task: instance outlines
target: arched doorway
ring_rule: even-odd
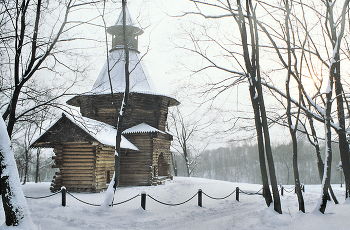
[[[165,154],[161,153],[158,158],[158,176],[168,176],[168,170],[169,164],[167,164],[165,160],[164,155]]]

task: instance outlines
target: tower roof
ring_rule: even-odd
[[[68,100],[67,103],[74,106],[80,106],[78,101],[79,97],[86,95],[92,95],[111,94],[111,85],[114,93],[124,93],[125,89],[125,54],[123,40],[123,13],[121,12],[115,24],[107,29],[108,33],[113,34],[112,43],[112,48],[109,52],[108,58],[100,72],[91,90],[83,95],[76,96]],[[137,93],[155,95],[167,97],[170,99],[170,106],[174,106],[180,104],[176,99],[167,95],[161,94],[158,93],[142,62],[137,49],[137,44],[138,40],[134,38],[144,32],[140,28],[136,27],[130,15],[128,8],[126,8],[126,14],[127,38],[129,50],[129,72],[130,70],[129,81],[130,84],[129,93]]]
[[[143,32],[143,30],[136,26],[134,25],[136,25],[132,19],[129,11],[127,5],[125,9],[126,19],[126,26],[130,28],[132,27],[134,36],[137,36],[142,34]],[[111,34],[116,34],[118,29],[123,27],[123,12],[122,10],[116,22],[113,26],[108,27],[107,32]]]
[[[98,77],[91,90],[91,93],[96,94],[108,94],[111,92],[108,71],[108,63],[109,63],[110,77],[113,90],[113,93],[119,93],[125,91],[125,62],[124,53],[125,53],[123,49],[119,49],[117,50],[113,50],[109,55],[109,61],[106,61]],[[137,52],[130,50],[129,55],[129,69],[131,72],[129,77],[130,85],[130,92],[136,92],[148,94],[158,94],[152,81],[148,74],[146,69],[143,65]]]

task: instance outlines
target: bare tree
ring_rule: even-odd
[[[1,78],[5,84],[1,85],[1,93],[7,97],[0,107],[4,111],[2,115],[2,119],[7,122],[7,134],[10,139],[13,137],[15,125],[18,122],[24,117],[39,111],[42,106],[50,104],[56,99],[65,94],[65,92],[61,93],[53,99],[32,106],[27,101],[22,100],[22,96],[32,99],[31,94],[26,94],[33,91],[40,92],[40,87],[35,89],[30,87],[32,80],[37,77],[41,70],[48,70],[55,74],[59,72],[58,65],[72,71],[79,72],[78,70],[64,63],[62,59],[57,58],[65,51],[57,48],[58,43],[76,40],[82,38],[70,37],[68,32],[74,28],[85,23],[81,21],[77,22],[69,21],[68,17],[71,11],[79,9],[93,3],[89,1],[70,0],[63,2],[47,2],[40,0],[36,1],[28,0],[16,1],[6,0],[1,3],[0,24],[1,22],[0,48],[1,52],[7,55],[1,59],[2,65],[6,67]],[[11,177],[16,177],[17,174],[12,173],[3,177],[3,173],[8,172],[6,162],[13,160],[5,157],[13,157],[9,154],[1,156],[1,163],[0,172],[2,176],[0,183],[2,198],[6,220],[6,225],[11,226],[17,226],[23,217],[22,209],[16,209],[11,200],[11,194],[15,188],[10,186]],[[44,22],[49,23],[50,19],[46,21],[45,16],[49,15],[51,8],[56,8],[62,12],[58,18],[54,19],[48,30],[44,28]],[[57,4],[55,7],[50,4]]]
[[[290,18],[289,20],[290,14],[290,3],[286,0],[285,3],[286,14],[285,21],[285,26],[287,41],[288,63],[288,70],[286,82],[287,107],[287,111],[286,111],[289,129],[292,140],[293,152],[293,169],[294,175],[295,189],[298,199],[299,206],[299,210],[305,213],[305,208],[304,201],[302,193],[298,167],[298,160],[297,162],[298,157],[297,138],[296,134],[300,115],[300,107],[298,107],[297,116],[296,114],[295,124],[293,124],[291,112],[291,100],[290,85],[292,66],[292,51],[291,44],[292,44],[290,36]],[[299,98],[299,102],[302,97],[302,93],[301,89],[300,84],[298,84]]]
[[[201,120],[204,117],[197,114],[195,118],[190,115],[183,115],[179,107],[177,107],[172,109],[169,113],[170,122],[168,124],[168,128],[170,132],[174,134],[174,141],[172,142],[172,146],[177,152],[184,159],[186,171],[186,174],[189,178],[193,173],[197,166],[197,159],[205,150],[209,143],[210,132],[208,129],[209,126],[207,122]]]
[[[231,6],[231,1],[213,3],[209,3],[202,1],[192,1],[197,5],[198,12],[188,12],[186,15],[194,14],[203,16],[204,18],[211,19],[232,18],[236,21],[240,34],[239,42],[244,52],[232,51],[216,40],[209,36],[207,38],[227,53],[223,57],[232,57],[242,70],[242,72],[234,70],[221,66],[208,56],[206,52],[201,49],[197,39],[193,39],[196,49],[192,49],[193,52],[198,54],[206,60],[210,64],[199,71],[202,71],[211,68],[216,68],[234,75],[216,84],[216,89],[223,88],[222,92],[230,87],[219,87],[230,80],[234,81],[229,86],[231,87],[242,82],[243,78],[249,85],[250,98],[254,112],[255,127],[257,133],[259,148],[259,155],[264,194],[265,199],[268,206],[272,203],[272,198],[268,183],[267,171],[265,161],[265,154],[267,159],[274,200],[274,207],[277,213],[282,213],[275,172],[272,153],[266,112],[261,84],[260,71],[259,39],[258,34],[258,20],[256,20],[256,11],[254,10],[250,1],[246,2],[245,14],[240,1],[237,1],[237,9]],[[209,15],[202,12],[199,5],[216,7],[218,9],[226,11],[228,14]],[[242,62],[236,56],[242,58]],[[248,29],[245,27],[248,23]],[[235,78],[239,80],[232,80]]]
[[[29,211],[27,209],[26,202],[22,191],[20,188],[20,183],[17,169],[12,149],[11,148],[11,143],[6,131],[6,127],[4,122],[2,118],[0,120],[0,152],[1,176],[2,200],[3,206],[5,213],[5,222],[7,226],[17,226],[21,223],[26,224],[28,229],[37,229],[30,219]]]
[[[325,159],[326,165],[325,165],[322,183],[322,189],[323,191],[321,200],[319,204],[319,212],[324,213],[326,206],[328,195],[328,189],[330,188],[331,162],[332,158],[331,141],[331,117],[333,86],[334,81],[335,83],[335,89],[337,101],[337,110],[340,129],[337,130],[339,141],[339,148],[345,177],[346,187],[345,185],[346,196],[344,197],[348,198],[350,194],[350,177],[349,146],[347,142],[345,128],[345,120],[343,104],[343,98],[342,94],[343,92],[342,85],[340,81],[340,54],[339,54],[341,42],[344,32],[346,11],[350,2],[346,0],[342,8],[342,12],[340,18],[340,28],[337,35],[337,26],[334,19],[333,10],[334,4],[330,1],[324,2],[327,8],[326,25],[328,29],[328,35],[331,41],[333,49],[332,57],[329,72],[329,76],[328,85],[326,93],[325,123],[326,137],[326,155]]]
[[[129,97],[130,86],[130,82],[129,77],[130,79],[129,60],[129,43],[127,35],[126,12],[126,8],[127,2],[126,0],[122,0],[122,20],[123,38],[124,58],[125,64],[124,68],[125,76],[125,88],[122,100],[119,111],[117,105],[114,106],[118,114],[116,140],[115,150],[114,173],[112,181],[109,186],[107,190],[106,196],[104,202],[105,205],[109,205],[113,203],[114,193],[115,195],[116,190],[119,185],[120,169],[120,156],[119,158],[120,150],[121,138],[123,121],[125,116],[125,111],[128,105]],[[108,72],[110,87],[111,94],[113,100],[113,88],[110,73],[110,68],[109,59],[107,53],[107,60]],[[106,39],[106,46],[108,50],[108,44]],[[101,16],[104,17],[104,14]]]

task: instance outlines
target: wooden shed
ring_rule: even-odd
[[[122,102],[125,88],[124,71],[125,62],[123,46],[119,37],[121,33],[122,12],[115,25],[109,27],[108,32],[112,34],[112,48],[109,52],[109,61],[105,63],[95,83],[89,92],[74,97],[68,100],[66,104],[80,108],[81,117],[71,117],[64,114],[43,134],[33,143],[31,147],[47,147],[54,148],[55,167],[60,170],[56,175],[52,184],[53,192],[63,186],[69,190],[98,192],[106,188],[114,173],[114,162],[116,126],[120,106]],[[161,94],[156,91],[148,74],[140,59],[137,49],[137,36],[144,32],[134,25],[127,9],[126,17],[127,25],[127,37],[130,41],[129,67],[131,71],[130,76],[130,96],[122,128],[123,132],[120,157],[120,185],[155,185],[165,178],[172,178],[170,171],[170,145],[173,137],[165,131],[166,127],[168,108],[180,104],[175,98]],[[111,84],[113,93],[111,94]]]
[[[53,158],[55,162],[54,168],[61,170],[55,174],[51,187],[52,192],[58,190],[63,186],[67,187],[70,191],[88,191],[97,192],[106,189],[114,171],[114,142],[116,130],[112,126],[86,118],[78,117],[72,117],[63,113],[62,116],[43,134],[31,144],[31,147],[40,148],[53,148],[55,155]],[[139,152],[139,149],[130,142],[124,137],[122,137],[121,147],[123,152]]]

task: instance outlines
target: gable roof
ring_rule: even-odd
[[[115,141],[116,129],[112,126],[102,122],[83,117],[73,117],[64,113],[63,113],[61,117],[54,122],[47,130],[45,133],[44,133],[31,143],[30,147],[53,147],[58,144],[62,142],[68,142],[91,141],[97,141],[105,145],[115,146]],[[129,141],[122,135],[121,144],[121,148],[135,150],[140,150]]]

